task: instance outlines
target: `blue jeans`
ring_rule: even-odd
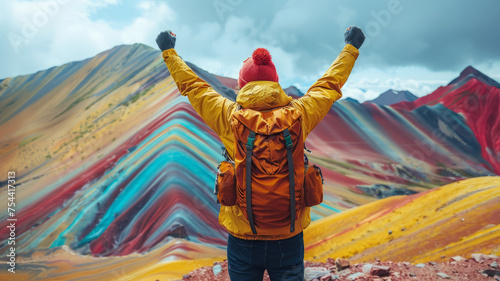
[[[264,240],[245,240],[237,238],[229,234],[227,250],[229,276],[232,281],[263,281],[264,270],[267,270],[270,277],[271,281],[304,281],[304,251],[303,232],[290,238],[270,241]]]

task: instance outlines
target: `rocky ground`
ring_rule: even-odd
[[[408,262],[402,262],[378,261],[371,263],[350,264],[349,261],[342,259],[328,259],[325,263],[305,261],[305,281],[326,281],[341,280],[352,281],[356,280],[389,281],[412,280],[420,281],[449,279],[450,280],[477,281],[483,280],[500,281],[500,271],[499,266],[500,258],[494,255],[474,254],[470,258],[466,258],[458,256],[450,258],[449,262],[441,263],[428,262],[430,263],[412,264]],[[221,281],[230,280],[228,275],[227,266],[227,261],[215,263],[213,266],[200,268],[195,270],[184,276],[182,280],[189,281],[201,281],[216,280]],[[263,281],[268,281],[269,278],[266,271]]]

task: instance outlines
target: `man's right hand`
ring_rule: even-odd
[[[162,32],[157,36],[156,41],[161,51],[162,51],[173,48],[175,47],[176,37],[176,36],[171,30],[167,30],[167,31]]]
[[[360,28],[355,26],[350,26],[352,27],[347,28],[344,34],[345,42],[346,44],[350,44],[359,49],[362,45],[365,39],[365,36]]]

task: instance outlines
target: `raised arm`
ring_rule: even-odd
[[[170,31],[166,31],[159,34],[156,40],[159,47],[162,51],[162,55],[171,75],[175,82],[182,96],[187,96],[191,104],[195,110],[202,118],[209,127],[213,130],[223,139],[226,135],[231,133],[230,129],[228,115],[228,111],[235,107],[235,103],[217,93],[210,85],[195,74],[178,55],[175,50],[176,35]]]
[[[303,114],[304,134],[305,138],[326,115],[335,101],[342,97],[341,89],[347,80],[350,74],[356,60],[359,54],[358,50],[361,46],[365,38],[363,32],[358,27],[349,27],[344,34],[346,45],[338,56],[323,76],[319,80],[314,83],[303,97],[292,101],[296,107],[300,108]]]

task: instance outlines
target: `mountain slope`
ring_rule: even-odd
[[[463,116],[468,127],[472,129],[476,138],[481,146],[481,154],[483,158],[487,160],[496,174],[500,174],[500,116],[499,112],[500,106],[500,89],[495,81],[470,67],[465,69],[460,76],[447,86],[441,87],[432,93],[413,102],[403,102],[393,105],[393,108],[411,110],[426,105],[442,104],[453,111]],[[476,75],[466,73],[480,73]]]
[[[481,252],[498,255],[500,251],[500,177],[484,177],[457,182],[425,192],[407,196],[399,196],[383,199],[315,222],[305,231],[306,259],[323,261],[330,257],[339,257],[350,258],[351,262],[372,261],[376,259],[398,261],[410,261],[414,263],[434,261],[445,261],[454,256]]]
[[[28,109],[22,110],[2,111],[2,129],[13,131],[2,138],[2,170],[16,170],[19,201],[17,205],[19,224],[17,231],[23,251],[68,245],[80,254],[105,255],[125,255],[132,252],[144,252],[175,237],[188,238],[193,241],[215,245],[223,245],[226,235],[217,222],[217,206],[211,193],[215,168],[220,159],[220,141],[196,114],[185,97],[180,96],[158,51],[142,45],[116,47],[93,58],[52,69],[29,76],[10,79],[10,87],[5,87],[6,104],[10,103],[9,92],[15,91],[13,107]],[[61,83],[58,77],[72,64],[77,71],[65,74],[67,78]],[[25,104],[35,96],[34,106]],[[0,196],[6,200],[7,193],[4,188]],[[19,129],[19,123],[30,124]],[[8,248],[2,242],[2,252]]]

